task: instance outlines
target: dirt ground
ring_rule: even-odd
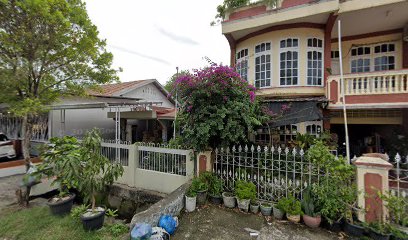
[[[341,239],[342,236],[325,230],[321,228],[317,229],[311,229],[302,224],[295,224],[284,221],[275,221],[271,218],[268,218],[268,222],[262,215],[256,215],[247,213],[243,213],[236,209],[227,209],[221,206],[207,205],[202,208],[197,210],[192,213],[183,213],[179,219],[179,225],[174,236],[171,238],[178,240],[188,239],[237,240],[245,239],[278,240],[284,239],[291,240],[322,240]],[[259,231],[259,235],[250,237],[250,231],[244,230],[247,228]]]
[[[18,189],[24,175],[15,175],[13,176],[0,178],[0,211],[10,205],[17,202],[16,191]]]

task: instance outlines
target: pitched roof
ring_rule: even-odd
[[[122,92],[128,89],[134,89],[149,82],[155,81],[150,79],[148,80],[138,80],[134,81],[111,84],[100,85],[99,88],[100,86],[101,91],[90,91],[89,94],[95,96],[117,96]]]

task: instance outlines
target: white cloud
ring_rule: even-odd
[[[181,69],[190,69],[203,67],[208,63],[202,58],[207,56],[214,62],[229,64],[229,47],[227,41],[221,32],[221,26],[210,27],[210,23],[216,14],[216,7],[223,0],[208,0],[204,1],[178,0],[137,1],[133,0],[99,0],[93,1],[87,0],[86,3],[89,16],[100,32],[100,37],[107,39],[108,48],[114,55],[114,67],[122,67],[124,71],[119,74],[121,81],[156,78],[163,84],[176,72],[176,65]]]

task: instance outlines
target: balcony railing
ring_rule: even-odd
[[[408,69],[403,69],[401,70],[396,70],[380,72],[375,72],[351,74],[344,75],[344,86],[345,96],[366,96],[373,95],[373,97],[380,95],[401,94],[408,93]],[[337,76],[330,76],[327,83],[327,96],[331,101],[333,105],[341,102],[342,89],[341,85],[340,76],[336,75]],[[407,96],[407,100],[408,102],[408,94]]]

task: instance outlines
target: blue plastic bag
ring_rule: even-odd
[[[177,226],[177,222],[176,221],[172,216],[168,215],[162,215],[160,218],[158,226],[163,228],[164,229],[171,235],[175,232]]]
[[[152,234],[152,229],[151,225],[144,223],[140,223],[135,225],[131,232],[131,239],[134,240],[141,240],[150,239],[150,238]]]

